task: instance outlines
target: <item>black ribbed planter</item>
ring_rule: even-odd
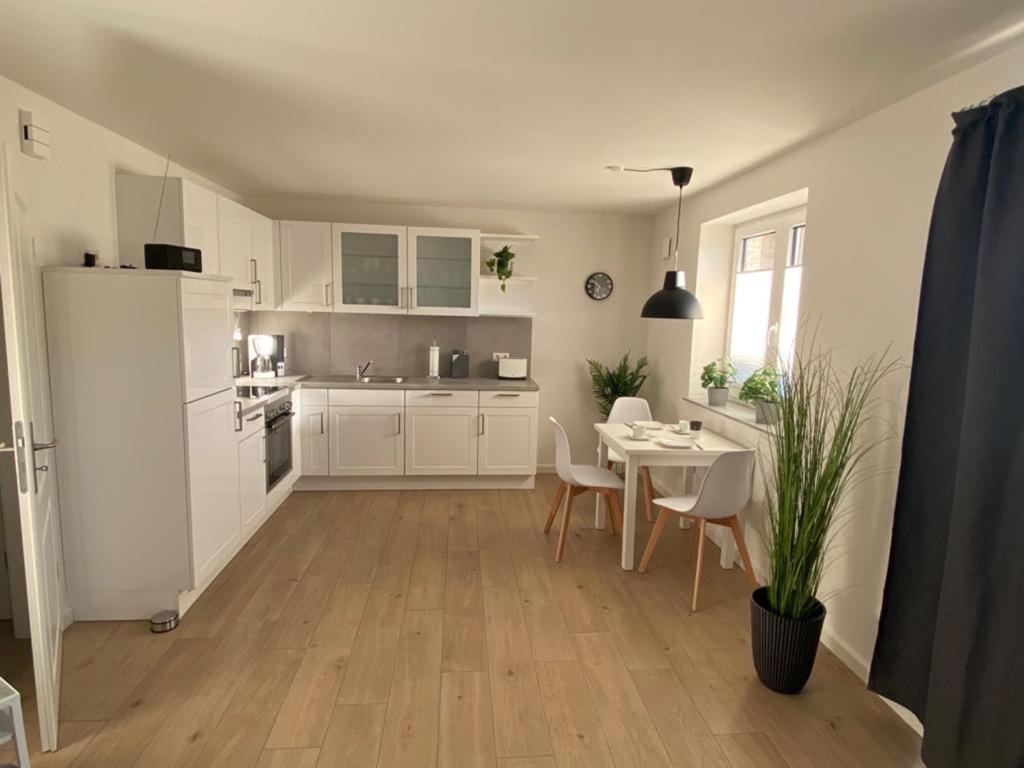
[[[768,603],[766,587],[760,587],[753,592],[751,598],[751,632],[753,661],[759,678],[766,687],[778,693],[793,694],[802,690],[811,675],[826,612],[825,607],[818,602],[818,609],[807,619],[786,618],[772,611]]]

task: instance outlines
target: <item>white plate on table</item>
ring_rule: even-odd
[[[672,437],[666,436],[656,438],[655,442],[665,448],[678,449],[690,449],[694,447],[693,441],[688,437]]]

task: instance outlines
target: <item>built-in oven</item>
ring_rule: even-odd
[[[292,451],[292,437],[291,420],[294,415],[290,399],[282,398],[267,405],[265,411],[267,486],[269,492],[282,478],[289,474],[293,466]]]

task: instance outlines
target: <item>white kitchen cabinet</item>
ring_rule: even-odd
[[[479,463],[477,472],[481,475],[531,475],[536,473],[536,457],[538,412],[535,407],[480,407]]]
[[[407,228],[408,254],[409,313],[436,315],[477,315],[479,311],[480,254],[480,232],[475,230],[439,228]]]
[[[236,433],[238,425],[234,390],[229,390],[186,404],[185,409],[191,538],[192,589],[215,574],[235,554],[241,543],[238,448]]]
[[[477,475],[479,422],[478,407],[473,406],[410,406],[406,408],[405,475]]]
[[[303,391],[303,400],[300,410],[300,431],[301,447],[300,452],[301,458],[302,474],[312,476],[324,476],[328,474],[329,461],[328,408],[327,404],[307,404],[305,395]]]
[[[399,406],[330,405],[329,410],[329,430],[330,440],[329,457],[330,465],[329,474],[337,476],[370,475],[403,475],[405,462],[403,426],[403,408]]]
[[[182,279],[178,284],[180,306],[178,310],[181,326],[181,352],[183,365],[184,401],[191,401],[233,388],[231,340],[232,322],[230,291],[223,280],[215,279]]]
[[[334,303],[332,267],[331,224],[322,222],[280,221],[279,226],[279,240],[281,267],[281,306],[283,310],[304,311],[332,311]]]
[[[236,309],[251,309],[254,290],[253,233],[252,212],[243,206],[227,198],[218,197],[218,237],[220,257],[220,274],[232,279],[232,288],[236,291],[234,305]],[[244,294],[236,293],[243,290]]]
[[[153,242],[198,248],[202,253],[203,274],[220,274],[218,239],[218,195],[180,177],[168,177],[165,185],[163,177],[128,174],[117,174],[116,179],[118,254],[120,264],[144,267],[144,244]]]
[[[266,461],[265,438],[262,429],[254,433],[238,444],[239,497],[242,541],[247,541],[263,522],[266,510]]]
[[[336,311],[357,313],[404,314],[408,311],[406,227],[369,225],[333,224],[332,229],[334,292],[334,307]]]
[[[249,211],[252,236],[252,283],[253,287],[252,306],[253,310],[271,310],[277,307],[277,288],[274,241],[275,229],[273,221],[259,214]]]

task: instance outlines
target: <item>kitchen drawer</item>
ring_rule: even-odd
[[[440,406],[449,407],[472,407],[477,406],[479,393],[475,391],[457,390],[411,390],[406,392],[406,406],[433,407]]]
[[[245,414],[241,418],[241,431],[236,432],[239,443],[243,441],[252,435],[263,432],[265,427],[265,411],[263,407]]]
[[[302,405],[328,405],[328,390],[317,388],[301,388],[299,391]]]
[[[360,389],[328,389],[328,404],[332,406],[403,406],[405,393],[401,390],[384,390]]]
[[[481,407],[525,407],[536,408],[539,404],[539,392],[535,391],[480,391],[479,396],[479,403]]]

